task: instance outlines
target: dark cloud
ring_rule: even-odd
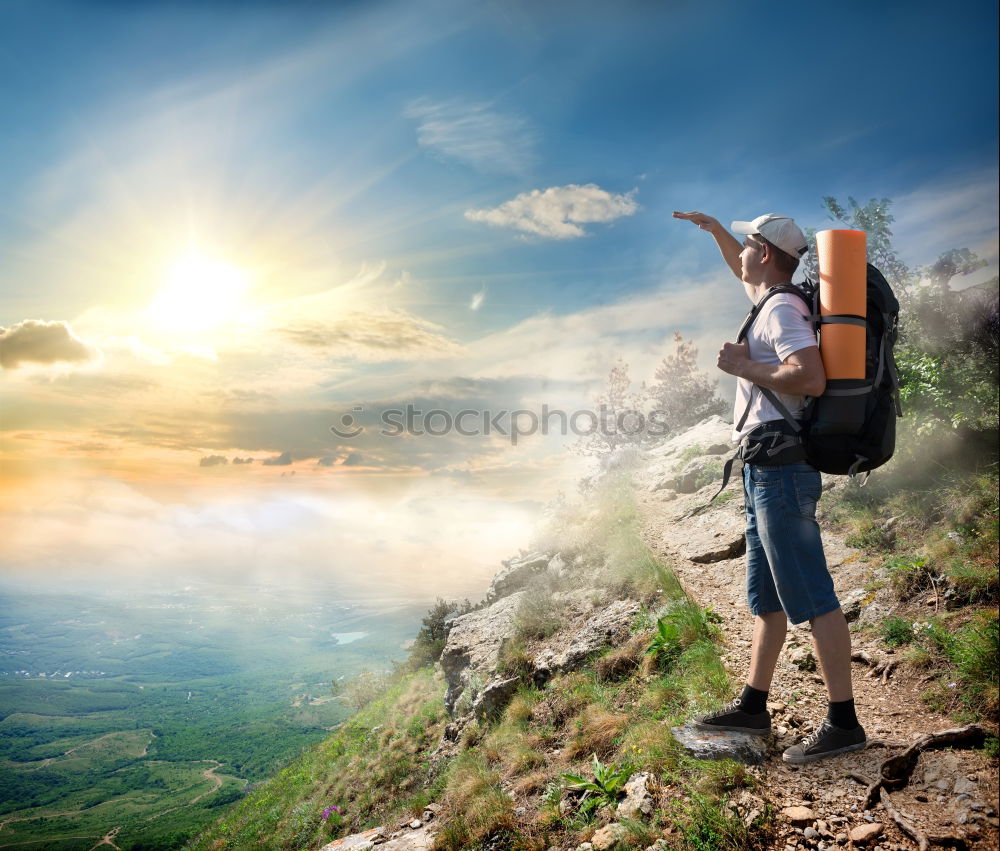
[[[331,467],[335,464],[337,459],[333,456],[324,456],[319,458],[317,462],[317,466]]]
[[[344,459],[342,463],[345,466],[359,466],[364,464],[364,459],[360,452],[350,452]]]
[[[76,337],[66,322],[28,319],[7,328],[0,328],[0,366],[6,369],[13,369],[24,363],[38,363],[47,364],[59,362],[84,363],[97,359],[99,352]]]
[[[278,456],[262,460],[262,464],[266,466],[287,466],[292,464],[293,460],[290,451],[285,451]]]
[[[211,467],[228,464],[228,460],[224,456],[218,455],[212,455],[210,456],[202,457],[199,462],[199,466],[204,467]]]
[[[243,465],[252,464],[254,460],[252,457],[242,458],[238,457],[234,457],[232,461],[233,465]]]

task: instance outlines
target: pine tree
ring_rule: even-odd
[[[657,418],[671,433],[691,426],[714,414],[724,414],[728,405],[716,395],[717,383],[697,367],[698,352],[693,342],[685,339],[675,330],[674,337],[675,350],[662,361],[655,371],[653,384],[646,389],[646,396],[654,412],[660,412]]]

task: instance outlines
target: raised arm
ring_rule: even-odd
[[[725,261],[735,276],[742,281],[743,272],[740,257],[743,248],[742,244],[725,229],[717,219],[700,212],[685,212],[673,211],[673,217],[694,223],[701,229],[709,232],[714,238]]]

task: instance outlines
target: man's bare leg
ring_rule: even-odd
[[[841,609],[837,608],[833,611],[811,620],[813,645],[820,664],[831,702],[850,701],[853,697],[851,677],[851,638],[846,619]]]
[[[750,668],[747,683],[753,688],[763,692],[769,692],[774,672],[780,652],[785,640],[787,628],[787,619],[783,610],[755,616]],[[851,654],[848,649],[848,659]]]

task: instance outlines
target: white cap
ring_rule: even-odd
[[[743,235],[760,235],[775,246],[793,257],[798,258],[808,250],[808,243],[803,233],[791,218],[775,214],[764,214],[751,221],[732,221],[731,230],[735,233]]]

